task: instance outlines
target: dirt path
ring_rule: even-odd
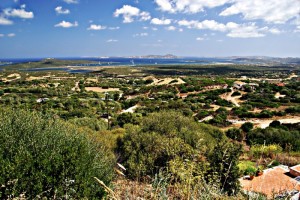
[[[240,102],[242,101],[240,100],[239,100],[242,96],[243,95],[237,96],[232,97],[232,95],[234,92],[233,88],[229,88],[231,89],[231,92],[230,92],[220,95],[220,99],[221,98],[225,100],[232,102],[236,107],[240,107],[239,101]]]
[[[273,96],[277,99],[287,96],[286,95],[282,95],[278,92]]]
[[[137,105],[134,105],[136,106],[133,106],[125,110],[122,110],[121,113],[134,113],[135,109],[141,106]]]
[[[79,81],[75,83],[75,86],[70,90],[75,91],[79,91],[80,90],[79,85]]]
[[[232,123],[232,126],[229,127],[239,127],[246,122],[250,122],[254,124],[254,126],[259,128],[263,128],[263,129],[268,127],[272,121],[277,120],[281,122],[281,123],[288,124],[300,123],[300,116],[287,116],[289,117],[284,117],[278,118],[278,117],[267,119],[256,119],[240,120],[233,120],[235,119],[227,120]]]
[[[85,87],[86,92],[87,91],[100,92],[100,93],[103,92],[101,93],[105,92],[120,91],[120,89],[118,88],[112,88],[104,89],[100,87]]]

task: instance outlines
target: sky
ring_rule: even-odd
[[[153,54],[157,55],[172,54],[179,56],[213,57],[236,56],[262,56],[285,57],[300,57],[300,0],[0,0],[0,58],[28,58],[61,57],[128,56]]]

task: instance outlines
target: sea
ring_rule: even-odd
[[[175,58],[166,59],[162,58],[133,58],[111,57],[100,58],[90,57],[69,57],[67,58],[56,58],[54,59],[67,60],[86,60],[85,64],[72,65],[72,69],[63,67],[59,68],[51,68],[51,70],[67,71],[73,73],[83,73],[93,71],[92,68],[102,66],[138,66],[143,67],[141,66],[172,65],[195,65],[218,64],[241,64],[244,62],[229,58],[195,58],[193,57]],[[17,59],[0,59],[0,71],[4,66],[8,66],[13,64],[33,62],[37,62],[46,59],[50,58],[19,58]],[[50,68],[34,68],[32,69],[27,69],[24,71],[48,71]],[[92,70],[86,70],[78,69],[83,67],[90,67]],[[91,60],[93,62],[91,65]]]

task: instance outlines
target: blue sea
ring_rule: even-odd
[[[82,58],[78,57],[74,58],[57,58],[55,59],[68,60],[87,60],[86,64],[74,65],[73,69],[65,68],[55,68],[50,70],[59,70],[68,71],[74,73],[80,73],[89,72],[89,70],[79,70],[81,69],[75,70],[76,66],[79,67],[87,67],[112,66],[145,66],[154,65],[152,66],[161,65],[185,65],[192,64],[190,65],[196,64],[198,65],[222,63],[241,63],[241,62],[228,58],[195,58],[191,57],[171,59],[167,59],[135,58],[122,58],[118,57],[100,58],[94,58],[96,57],[88,58],[89,57]],[[1,67],[13,64],[22,63],[33,62],[37,62],[42,60],[46,58],[26,58],[22,59],[0,59],[0,71]],[[37,68],[33,69],[29,69],[28,71],[45,71],[50,69],[48,68]],[[94,64],[90,64],[90,61],[97,62]]]

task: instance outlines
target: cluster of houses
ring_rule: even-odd
[[[290,167],[283,165],[278,166],[264,170],[262,175],[258,176],[251,180],[247,178],[241,178],[240,181],[242,187],[245,192],[254,197],[259,193],[266,195],[268,199],[275,199],[275,198],[279,199],[281,198],[285,199],[300,200],[300,164],[295,166]]]

